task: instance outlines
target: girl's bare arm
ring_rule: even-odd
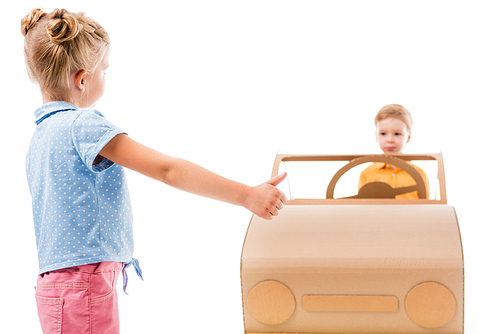
[[[101,151],[100,155],[124,167],[129,168],[147,176],[184,191],[210,198],[245,207],[258,216],[265,219],[270,219],[278,214],[286,200],[285,195],[275,187],[286,178],[286,174],[280,175],[260,185],[252,187],[233,181],[211,172],[195,164],[185,160],[169,156],[154,150],[135,141],[125,134],[116,135]]]

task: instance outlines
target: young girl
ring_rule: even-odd
[[[25,37],[25,59],[30,79],[39,84],[44,104],[35,111],[36,127],[26,160],[27,176],[30,188],[40,270],[36,290],[38,313],[44,333],[119,333],[116,282],[120,271],[131,264],[140,272],[137,260],[133,259],[132,215],[123,167],[129,168],[179,189],[244,207],[262,218],[271,219],[283,208],[286,198],[276,187],[287,175],[283,174],[256,187],[251,187],[223,178],[187,161],[162,154],[138,143],[108,121],[93,107],[103,94],[105,87],[105,72],[109,64],[109,36],[100,25],[82,13],[77,14],[58,9],[49,14],[34,8],[21,22],[22,33]]]

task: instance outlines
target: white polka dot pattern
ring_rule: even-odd
[[[73,266],[105,261],[130,262],[133,252],[132,214],[127,186],[123,168],[106,159],[97,165],[92,164],[102,148],[115,136],[124,132],[109,122],[98,111],[91,109],[78,109],[67,102],[50,102],[35,111],[37,125],[26,160],[27,177],[30,188],[39,261],[40,273]]]

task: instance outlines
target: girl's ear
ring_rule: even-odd
[[[86,72],[83,70],[81,70],[77,72],[74,78],[74,83],[77,88],[83,93],[85,91],[86,83],[87,83]]]

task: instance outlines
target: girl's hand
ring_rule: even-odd
[[[260,185],[253,187],[247,187],[243,193],[243,206],[258,216],[264,219],[271,220],[273,217],[278,215],[280,210],[282,209],[287,200],[285,194],[275,187],[279,184],[286,178],[286,172]]]

